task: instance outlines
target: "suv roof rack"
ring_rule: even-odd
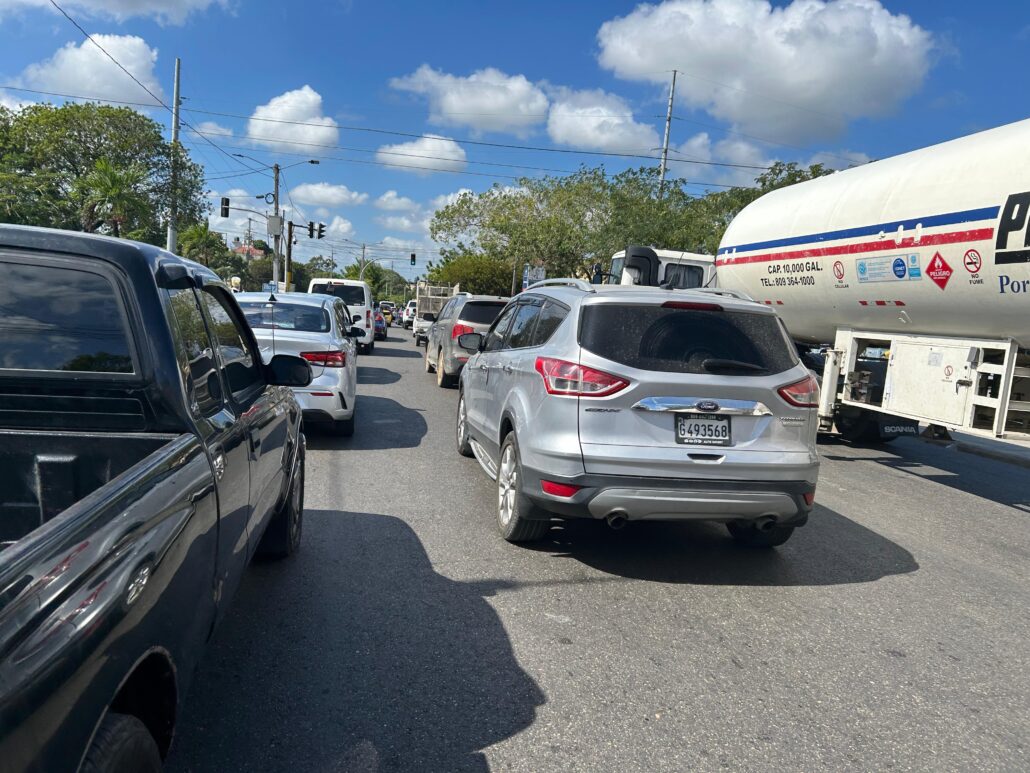
[[[725,288],[706,288],[691,288],[690,292],[701,292],[710,294],[726,296],[740,300],[754,302],[753,298],[745,293],[738,291]]]
[[[592,293],[596,292],[595,287],[585,280],[576,278],[557,278],[553,279],[545,279],[537,282],[527,287],[527,291],[535,288],[549,286],[569,286],[583,291]]]

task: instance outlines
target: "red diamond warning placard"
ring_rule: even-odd
[[[936,252],[934,256],[931,260],[926,273],[932,281],[936,283],[942,290],[944,290],[953,272],[950,266],[940,253]]]

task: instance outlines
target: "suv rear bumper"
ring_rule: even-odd
[[[542,509],[562,517],[601,519],[614,514],[623,515],[629,520],[705,520],[729,522],[771,516],[780,524],[799,526],[804,524],[812,507],[805,502],[805,494],[814,494],[815,485],[808,481],[770,481],[679,479],[586,474],[565,478],[523,467],[523,493]],[[571,498],[557,497],[542,492],[541,479],[581,487]]]

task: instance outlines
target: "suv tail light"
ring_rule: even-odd
[[[541,488],[544,493],[555,496],[567,498],[574,496],[583,487],[576,485],[560,483],[547,480],[541,480]]]
[[[473,327],[462,324],[455,324],[452,329],[451,338],[456,340],[461,335],[475,332]]]
[[[716,311],[720,312],[724,310],[721,305],[712,303],[683,301],[667,301],[662,304],[662,308],[667,308],[685,310]]]
[[[327,367],[346,367],[346,352],[331,350],[330,351],[312,352],[302,352],[300,356],[309,362]]]
[[[804,379],[795,383],[782,387],[778,391],[781,397],[789,404],[798,407],[817,407],[819,399],[819,388],[818,383],[814,377],[810,375]]]
[[[585,397],[601,397],[615,394],[630,384],[627,380],[608,373],[575,363],[548,357],[537,357],[534,368],[542,376],[546,391],[551,394]]]
[[[372,314],[371,310],[366,310],[366,327],[372,327]]]

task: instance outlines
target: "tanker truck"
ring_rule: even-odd
[[[915,433],[918,423],[1000,437],[1030,432],[1030,119],[772,191],[745,207],[728,226],[714,260],[717,286],[742,293],[776,308],[792,337],[803,346],[822,347],[825,355],[819,411],[821,430],[836,429],[851,440],[875,440]],[[651,276],[659,276],[662,262],[652,250],[627,249],[624,264],[638,261],[645,277],[647,263],[658,262]]]

